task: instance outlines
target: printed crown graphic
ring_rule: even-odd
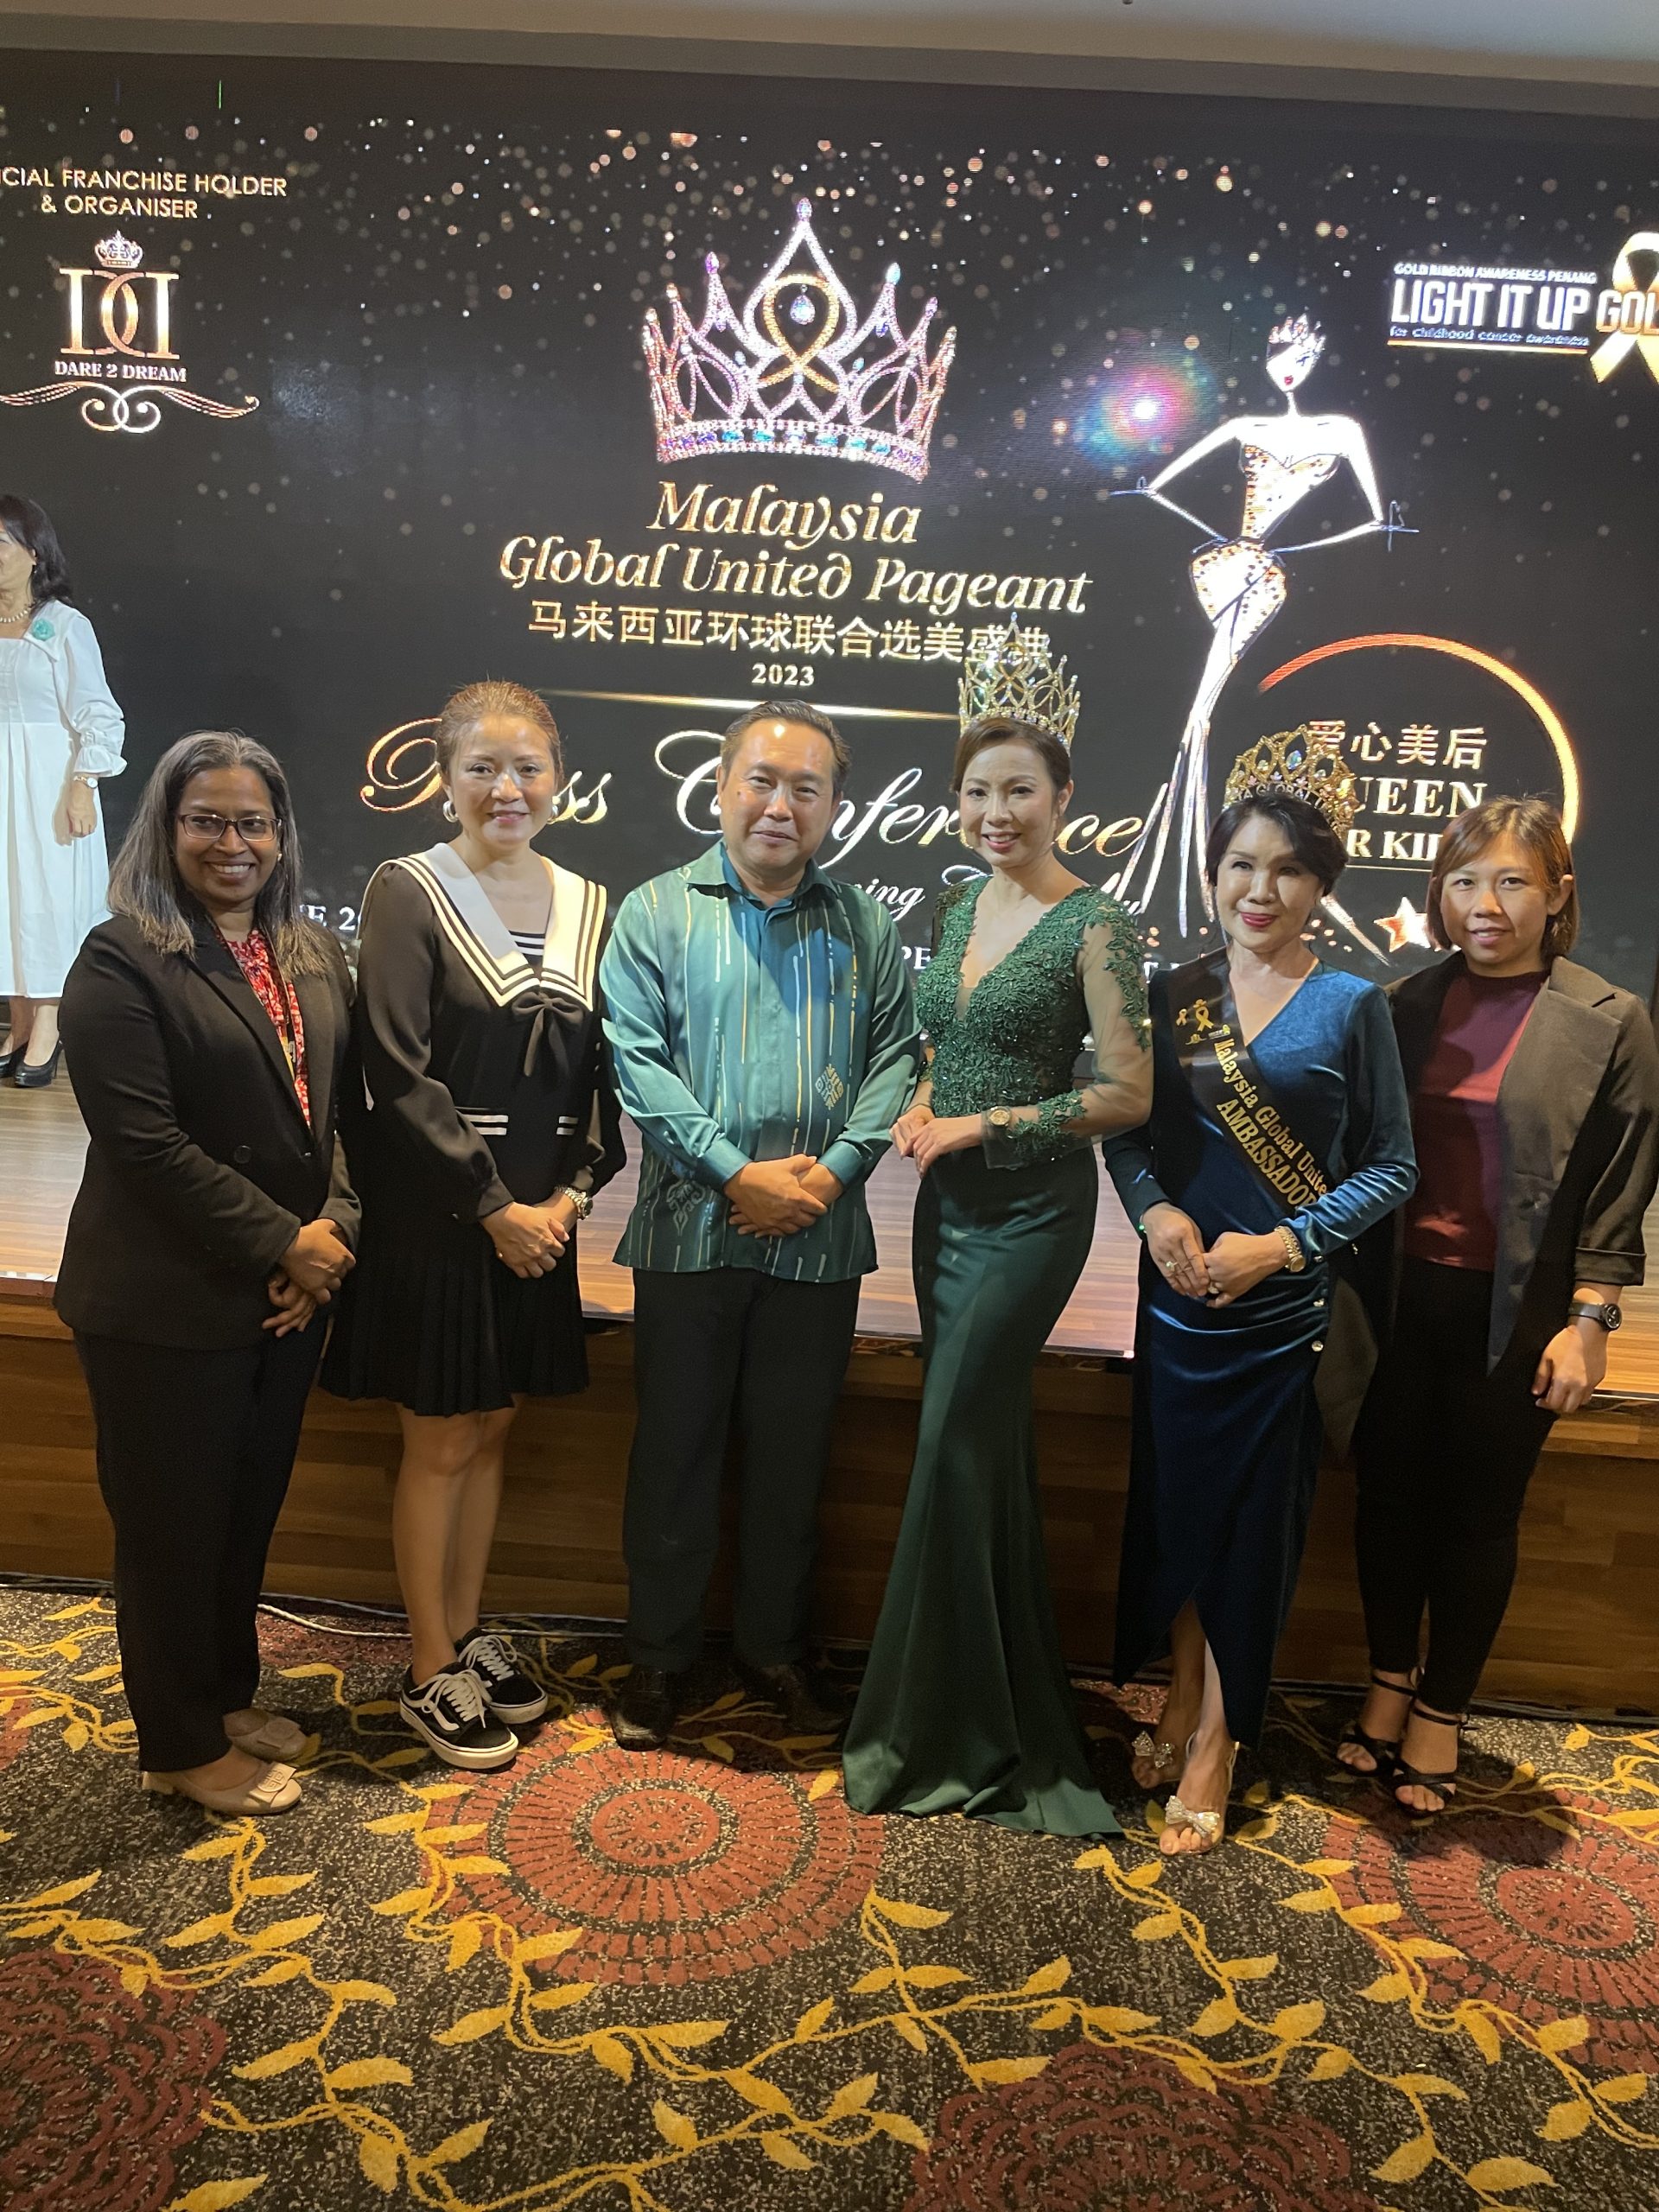
[[[1289,797],[1311,804],[1324,815],[1337,835],[1345,840],[1358,809],[1356,781],[1334,741],[1306,725],[1262,739],[1239,755],[1225,786],[1224,804],[1229,806],[1243,798],[1256,797]]]
[[[1326,340],[1319,326],[1311,322],[1305,312],[1273,327],[1268,335],[1268,347],[1275,349],[1285,347],[1309,348],[1316,353],[1323,352]]]
[[[967,649],[959,689],[959,713],[962,727],[988,715],[1006,715],[1054,734],[1069,748],[1072,743],[1080,710],[1080,691],[1076,680],[1066,677],[1065,656],[1056,664],[1049,658],[1049,636],[1036,629],[1020,631],[1012,620],[1006,632],[995,632]]]
[[[708,293],[702,322],[693,322],[676,287],[670,286],[671,326],[666,337],[655,309],[648,310],[643,333],[659,461],[669,461],[715,454],[808,454],[889,467],[918,482],[927,472],[931,438],[957,340],[951,327],[930,358],[927,340],[938,302],[931,298],[908,336],[899,327],[895,289],[900,271],[891,266],[874,306],[864,320],[814,232],[810,202],[796,202],[797,227],[739,311],[733,308],[712,252],[705,259]]]
[[[130,272],[141,267],[143,257],[143,249],[118,232],[94,245],[95,257],[105,270],[118,273]]]

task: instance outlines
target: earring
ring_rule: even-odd
[[[458,822],[458,817],[450,798],[446,797],[442,804],[442,811],[443,818],[451,824]]]

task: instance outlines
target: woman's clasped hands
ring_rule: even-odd
[[[1148,1208],[1141,1224],[1148,1252],[1173,1289],[1182,1294],[1219,1308],[1228,1306],[1287,1265],[1288,1256],[1283,1239],[1274,1232],[1261,1235],[1224,1230],[1206,1251],[1198,1224],[1179,1208],[1165,1201]]]
[[[569,1200],[560,1198],[540,1206],[512,1201],[484,1217],[481,1224],[490,1236],[497,1257],[520,1278],[539,1278],[553,1272],[568,1245],[575,1215]]]
[[[334,1220],[323,1216],[302,1226],[281,1259],[267,1286],[274,1312],[262,1326],[279,1338],[307,1327],[320,1306],[328,1304],[356,1260]]]
[[[925,1173],[934,1160],[947,1154],[978,1147],[983,1141],[982,1118],[979,1114],[955,1116],[936,1116],[930,1106],[925,1103],[913,1106],[893,1125],[890,1133],[897,1153],[912,1160],[919,1175]]]

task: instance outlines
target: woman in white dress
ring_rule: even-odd
[[[123,769],[124,715],[109,691],[92,625],[72,603],[68,574],[55,531],[41,507],[26,497],[0,493],[0,993],[10,1000],[10,1036],[0,1057],[0,1075],[27,1089],[51,1083],[59,1058],[58,1005],[68,970],[88,931],[106,917],[108,867],[98,785]]]

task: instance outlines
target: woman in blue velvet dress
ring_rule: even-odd
[[[1303,939],[1316,906],[1340,874],[1353,785],[1338,755],[1301,731],[1254,748],[1236,768],[1205,857],[1226,948],[1154,981],[1154,1100],[1148,1124],[1103,1147],[1121,1199],[1145,1239],[1135,1368],[1133,1460],[1118,1592],[1115,1671],[1121,1682],[1167,1651],[1173,1657],[1171,1687],[1156,1732],[1137,1741],[1136,1778],[1149,1790],[1174,1784],[1160,1843],[1166,1853],[1210,1850],[1221,1838],[1236,1748],[1260,1736],[1275,1647],[1294,1591],[1326,1418],[1343,1447],[1375,1353],[1363,1292],[1348,1260],[1353,1239],[1408,1197],[1416,1179],[1407,1094],[1385,1000],[1376,986],[1321,964]]]

